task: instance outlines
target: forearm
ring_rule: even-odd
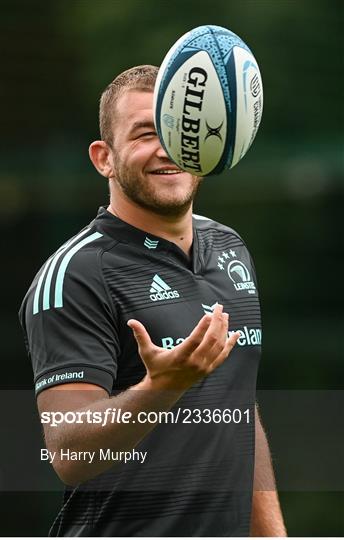
[[[250,535],[262,537],[283,537],[287,536],[276,488],[275,480],[268,442],[260,421],[257,409],[256,410],[256,441],[255,460],[254,487],[252,505],[251,528]]]
[[[286,537],[287,535],[279,502],[277,491],[253,491],[251,525],[250,536],[257,537]]]
[[[46,438],[47,448],[52,452],[56,452],[56,457],[53,462],[54,469],[63,481],[69,485],[74,485],[92,478],[108,469],[114,464],[110,460],[99,460],[100,449],[109,449],[113,451],[130,451],[157,425],[149,422],[141,423],[137,421],[137,415],[144,411],[168,411],[182,395],[181,391],[174,391],[158,388],[146,377],[142,382],[118,395],[110,398],[105,398],[90,402],[84,407],[69,409],[76,413],[80,413],[90,411],[91,415],[96,412],[109,420],[104,424],[85,421],[81,423],[69,423],[63,422],[46,430]],[[92,464],[81,460],[61,460],[61,449],[66,449],[77,452],[95,452]],[[121,410],[121,415],[126,412],[131,414],[128,422],[113,422],[106,415],[106,409]],[[48,409],[54,411],[53,399]]]

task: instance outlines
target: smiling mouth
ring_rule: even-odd
[[[173,175],[182,173],[183,172],[179,169],[156,169],[158,170],[150,171],[151,174],[160,175]]]

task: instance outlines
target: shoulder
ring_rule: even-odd
[[[201,235],[206,235],[212,232],[214,236],[221,237],[225,237],[224,236],[228,238],[237,239],[240,243],[246,245],[240,234],[234,229],[228,226],[218,222],[208,217],[196,214],[193,214],[193,220],[196,231]]]
[[[228,226],[213,220],[207,217],[193,214],[194,225],[199,241],[200,246],[202,250],[215,254],[220,269],[224,262],[229,260],[232,265],[234,261],[238,262],[239,267],[243,266],[248,275],[251,273],[254,277],[255,281],[257,281],[254,261],[246,243],[238,232],[232,228]]]
[[[58,308],[63,306],[66,293],[71,297],[71,292],[74,288],[79,296],[82,291],[89,289],[100,291],[103,287],[100,261],[102,254],[116,242],[102,231],[97,229],[93,221],[79,232],[64,243],[46,260],[37,273],[31,284],[23,302],[22,308],[29,303],[33,316],[41,311],[48,311],[51,307]]]

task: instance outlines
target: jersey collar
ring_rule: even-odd
[[[165,239],[137,228],[127,223],[108,211],[106,207],[103,206],[99,208],[95,223],[100,229],[113,238],[122,242],[136,245],[144,251],[153,253],[158,252],[165,252],[170,256],[175,257],[182,263],[191,269],[198,258],[198,239],[194,219],[193,222],[193,233],[192,262],[189,258],[176,244]]]

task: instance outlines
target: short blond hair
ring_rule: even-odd
[[[113,143],[113,122],[116,104],[120,96],[125,90],[132,89],[143,91],[153,91],[159,68],[152,65],[140,65],[129,69],[118,75],[105,89],[102,93],[100,100],[99,115],[99,124],[101,139],[111,146]]]

